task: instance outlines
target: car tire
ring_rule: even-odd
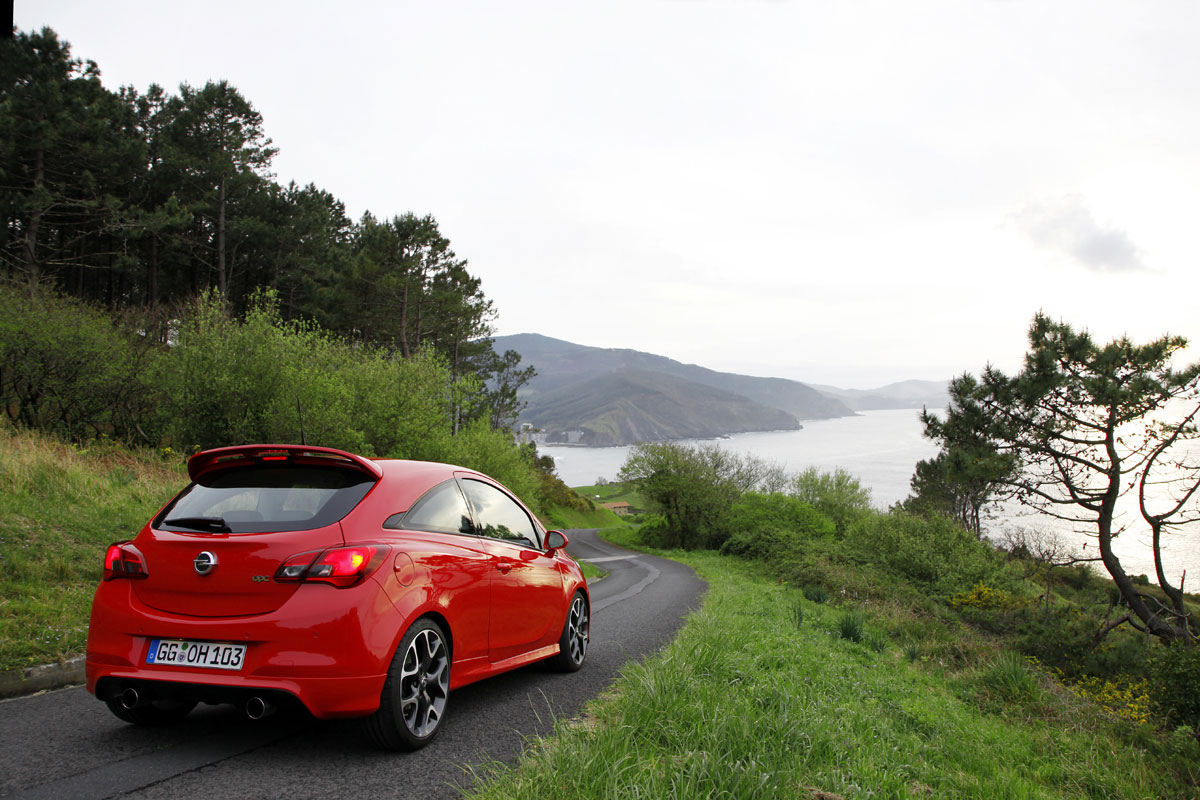
[[[186,718],[198,703],[193,701],[158,700],[127,708],[123,705],[119,697],[113,697],[105,701],[110,711],[121,720],[136,725],[146,727],[158,727],[174,724]]]
[[[407,751],[419,749],[432,741],[443,725],[449,690],[451,658],[448,637],[439,625],[431,619],[423,618],[413,624],[405,634],[393,657],[381,695],[380,706],[375,713],[365,719],[365,729],[369,739],[381,749]]]
[[[582,592],[577,592],[573,597],[559,642],[560,652],[548,661],[551,667],[562,672],[574,672],[581,668],[585,660],[590,637],[590,609],[586,598]]]

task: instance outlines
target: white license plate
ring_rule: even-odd
[[[178,666],[203,667],[230,670],[239,670],[243,667],[246,644],[228,644],[197,641],[155,639],[151,641],[146,660],[146,664],[160,664]]]

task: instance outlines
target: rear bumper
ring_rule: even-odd
[[[280,608],[269,614],[241,617],[202,618],[166,613],[142,604],[125,580],[109,581],[100,585],[93,604],[86,659],[87,690],[103,698],[134,684],[167,695],[187,694],[228,703],[260,691],[283,692],[296,698],[317,718],[364,716],[376,710],[398,635],[405,623],[381,587],[370,579],[350,590],[318,585],[303,586]],[[244,665],[240,671],[145,664],[151,640],[160,638],[247,644]]]

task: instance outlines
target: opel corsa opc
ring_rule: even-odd
[[[543,659],[564,672],[582,667],[590,638],[590,597],[578,564],[566,554],[564,534],[545,530],[523,504],[497,482],[480,473],[445,464],[398,460],[372,460],[334,449],[291,445],[252,445],[202,451],[188,461],[191,484],[165,506],[133,539],[111,545],[104,558],[104,576],[93,601],[86,657],[87,687],[120,719],[139,725],[163,725],[183,719],[198,703],[237,703],[250,718],[258,718],[295,699],[319,719],[362,717],[368,738],[387,749],[414,749],[430,742],[443,725],[450,690]]]

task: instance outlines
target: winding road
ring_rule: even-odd
[[[465,687],[451,694],[445,726],[433,744],[413,754],[389,754],[372,749],[352,722],[319,722],[305,716],[280,714],[254,724],[230,706],[201,706],[180,725],[160,730],[128,726],[111,715],[104,705],[78,687],[0,702],[0,798],[185,798],[338,797],[351,793],[369,797],[452,798],[472,782],[470,769],[491,761],[514,762],[526,738],[550,731],[556,718],[571,717],[610,683],[624,664],[655,652],[670,641],[688,611],[698,606],[705,585],[690,569],[677,563],[630,551],[602,542],[593,531],[568,531],[570,554],[609,570],[608,577],[592,585],[592,641],[584,669],[565,676],[536,665]]]

